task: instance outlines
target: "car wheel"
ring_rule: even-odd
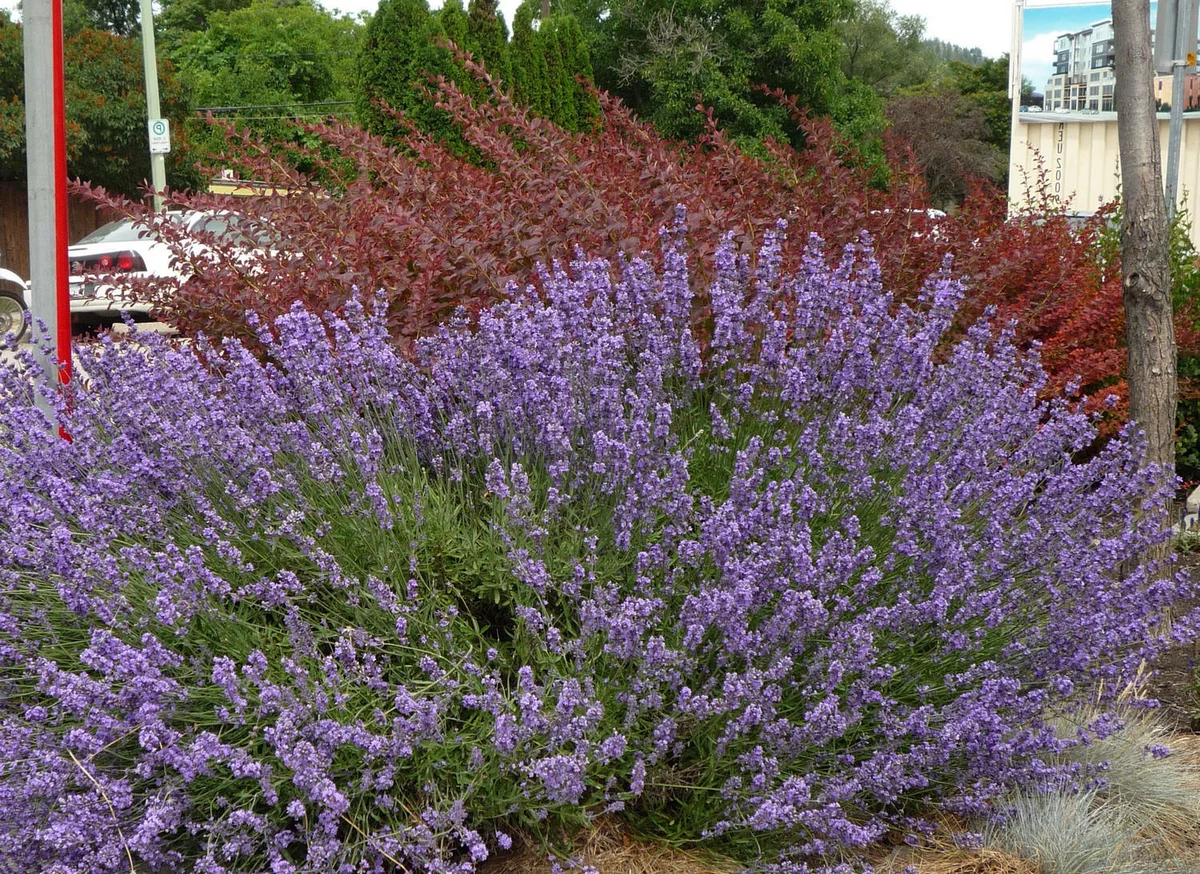
[[[0,335],[15,334],[18,341],[24,336],[28,328],[28,322],[26,314],[26,305],[22,296],[12,291],[0,289]]]

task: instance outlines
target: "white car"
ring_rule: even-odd
[[[29,307],[28,283],[12,270],[0,268],[0,337],[13,333],[18,341],[23,337],[28,327],[27,311]]]
[[[107,223],[68,248],[70,305],[73,323],[87,328],[115,323],[125,314],[136,321],[149,321],[154,304],[138,294],[139,281],[166,280],[181,284],[190,277],[170,245],[162,240],[152,227],[128,219]],[[243,232],[246,222],[241,216],[227,212],[188,211],[169,213],[166,218],[188,234],[211,234],[219,240],[230,240],[250,256],[253,250],[271,245],[270,234]],[[198,240],[190,244],[202,250],[205,244]]]

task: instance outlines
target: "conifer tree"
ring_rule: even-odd
[[[550,111],[548,66],[533,21],[539,17],[539,0],[524,0],[514,14],[511,52],[512,84],[515,102],[527,107],[536,114],[547,116]]]
[[[465,144],[447,114],[437,108],[426,90],[430,76],[443,75],[450,79],[455,69],[450,53],[437,42],[446,36],[440,18],[431,13],[425,0],[381,0],[377,11],[366,28],[358,58],[359,91],[356,100],[356,109],[360,122],[371,131],[389,138],[402,138],[407,132],[379,103],[384,103],[404,113],[406,118],[418,128],[447,142],[454,151],[461,152]]]
[[[539,0],[526,0],[518,8],[514,16],[511,55],[513,90],[516,102],[572,131],[585,129],[598,114],[598,103],[588,94],[586,86],[578,81],[580,77],[590,81],[592,76],[591,60],[583,30],[574,16],[559,10],[543,18]]]
[[[468,51],[475,51],[469,44],[469,20],[461,0],[446,0],[438,15],[441,21],[442,30],[447,38],[457,46]]]
[[[567,112],[574,116],[574,126],[563,125],[575,130],[583,130],[599,113],[599,104],[588,92],[587,86],[579,81],[581,78],[590,82],[593,77],[590,56],[583,31],[576,17],[569,14],[558,14],[554,17],[554,31],[563,63],[563,86],[571,105]]]
[[[538,40],[548,68],[549,102],[549,117],[560,126],[567,130],[577,130],[578,124],[575,101],[575,84],[567,59],[567,50],[562,14],[552,14],[548,19],[543,21],[537,33]]]
[[[496,0],[470,0],[467,16],[468,23],[466,48],[481,62],[492,76],[498,78],[507,85],[512,76],[509,58],[508,31],[502,16],[497,9]]]

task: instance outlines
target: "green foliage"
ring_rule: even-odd
[[[62,7],[64,34],[68,36],[76,35],[86,29],[104,30],[119,36],[133,36],[140,32],[140,0],[64,0]]]
[[[460,0],[446,0],[438,14],[445,37],[458,46],[468,50],[468,32],[470,25],[470,20]]]
[[[586,127],[597,115],[598,107],[588,93],[586,86],[578,82],[579,76],[590,80],[592,71],[590,59],[582,30],[576,19],[568,14],[554,13],[543,23],[537,35],[547,62],[550,97],[549,117],[566,130],[577,131]]]
[[[599,105],[579,79],[592,80],[593,72],[591,56],[582,26],[574,15],[566,11],[555,11],[545,21],[541,20],[541,0],[524,0],[515,13],[511,49],[511,72],[514,99],[537,114],[550,119],[566,130],[577,131],[589,128],[599,116]]]
[[[1177,373],[1181,388],[1177,409],[1177,418],[1178,426],[1176,448],[1176,470],[1185,480],[1195,480],[1200,478],[1200,399],[1194,387],[1200,384],[1200,357],[1181,355],[1177,363]]]
[[[104,31],[87,29],[65,39],[64,60],[68,173],[114,191],[136,196],[141,184],[150,176],[143,66],[139,42]],[[0,174],[9,179],[23,179],[25,174],[23,31],[19,24],[0,22]],[[159,61],[160,104],[164,116],[173,121],[173,147],[167,161],[168,185],[184,189],[198,182],[189,145],[182,129],[187,110],[183,87],[170,62]]]
[[[512,78],[507,29],[493,2],[478,3],[472,0],[469,10],[464,9],[460,0],[448,0],[437,14],[443,33],[443,37],[460,50],[468,53],[505,87],[510,87]],[[456,63],[449,77],[461,90],[480,100],[486,99],[487,89],[470,74],[462,64]]]
[[[930,77],[935,60],[922,41],[924,22],[919,16],[900,16],[891,9],[885,0],[860,0],[851,16],[839,24],[839,30],[843,43],[842,70],[847,79],[862,83],[884,97],[892,96],[900,89],[919,85]]]
[[[883,130],[882,104],[863,92],[847,100],[847,92],[855,90],[843,69],[844,45],[839,25],[855,11],[851,0],[745,0],[717,5],[701,0],[635,0],[617,0],[603,19],[585,23],[598,85],[622,97],[642,117],[668,137],[693,138],[703,131],[703,121],[694,110],[698,99],[713,108],[716,121],[734,138],[743,142],[784,135],[796,146],[803,142],[802,132],[771,98],[752,89],[761,84],[794,96],[799,106],[866,133],[863,143]]]
[[[1005,154],[1009,151],[1011,131],[1011,100],[1008,94],[1009,56],[1005,54],[997,59],[986,59],[977,65],[958,61],[951,61],[947,67],[947,85],[965,97],[984,111],[991,134],[988,140]]]
[[[511,69],[509,60],[508,31],[502,16],[499,14],[495,0],[470,0],[467,16],[468,20],[467,37],[464,47],[484,65],[490,74],[506,83],[511,77]]]
[[[214,11],[208,16],[206,29],[184,35],[172,52],[199,105],[213,106],[306,103],[350,99],[352,95],[353,57],[360,27],[351,19],[333,15],[307,2],[283,7],[269,0],[258,0],[247,7],[228,12]]]
[[[205,27],[210,15],[217,12],[231,12],[248,7],[254,0],[162,0],[162,13],[156,17],[156,25],[162,33],[164,44],[168,46],[187,34],[202,31]]]
[[[549,71],[546,57],[541,47],[533,22],[538,15],[539,0],[524,0],[514,13],[511,59],[514,98],[516,102],[527,107],[538,115],[546,116],[550,113]]]
[[[935,60],[940,62],[949,61],[960,61],[970,64],[982,64],[985,59],[980,48],[967,48],[946,42],[939,39],[924,39],[922,44]]]
[[[371,131],[393,140],[403,138],[408,128],[389,113],[382,103],[402,112],[409,124],[446,142],[459,143],[458,149],[465,147],[448,116],[437,108],[425,88],[430,76],[454,77],[455,66],[448,50],[436,43],[446,35],[439,18],[431,13],[425,0],[383,0],[364,32],[357,60],[359,90],[355,96],[356,112],[361,123]]]

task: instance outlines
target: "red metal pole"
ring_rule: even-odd
[[[62,0],[51,0],[53,41],[54,164],[57,183],[55,189],[55,251],[58,268],[56,274],[56,348],[60,369],[60,382],[65,385],[71,381],[72,371],[70,300],[68,259],[69,224],[68,217],[64,69]]]

